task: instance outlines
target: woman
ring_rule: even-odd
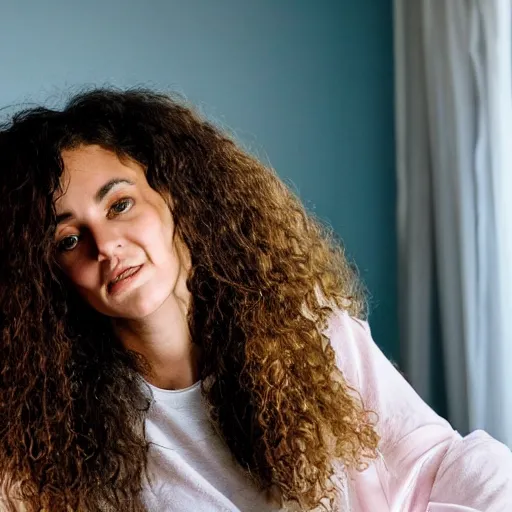
[[[62,112],[38,108],[19,113],[0,131],[1,230],[0,235],[1,275],[0,480],[5,510],[199,511],[334,510],[365,512],[467,510],[504,511],[512,508],[512,457],[508,449],[480,431],[463,439],[423,403],[373,343],[364,315],[364,302],[357,280],[331,235],[316,222],[275,175],[179,101],[148,91],[95,90],[75,97]]]

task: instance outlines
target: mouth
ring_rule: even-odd
[[[115,278],[108,283],[107,288],[108,293],[111,294],[116,291],[120,289],[136,275],[142,267],[141,265],[134,267],[130,267],[125,270]]]

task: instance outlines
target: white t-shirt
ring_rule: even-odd
[[[148,384],[153,393],[154,399],[146,419],[146,438],[150,443],[148,467],[151,479],[144,496],[149,511],[156,512],[182,512],[186,511],[203,512],[223,511],[264,512],[276,510],[267,503],[265,496],[247,476],[233,458],[229,450],[210,425],[198,382],[187,389],[174,391],[160,389]]]
[[[363,472],[346,471],[335,466],[336,475],[339,480],[340,496],[333,510],[347,512],[510,512],[512,508],[512,454],[510,449],[479,430],[463,438],[449,424],[428,407],[374,343],[367,323],[351,318],[347,313],[341,312],[332,318],[326,333],[336,354],[336,362],[351,387],[358,390],[367,409],[375,412],[378,418],[377,429],[380,436],[379,455]],[[147,429],[149,439],[158,445],[150,449],[150,467],[157,477],[155,487],[147,493],[150,512],[176,511],[213,512],[220,511],[265,512],[269,510],[263,498],[233,462],[228,450],[210,429],[198,384],[188,389],[176,392],[153,389],[156,400],[148,418]]]

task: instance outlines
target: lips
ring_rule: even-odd
[[[113,286],[121,281],[130,277],[139,271],[142,266],[143,265],[141,265],[133,267],[129,267],[123,270],[119,273],[108,283],[107,288],[110,292],[112,290]]]

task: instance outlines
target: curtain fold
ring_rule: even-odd
[[[512,372],[507,369],[512,363],[512,203],[512,80],[511,0],[395,0],[396,137],[397,143],[399,277],[400,333],[406,374],[422,397],[432,404],[433,381],[444,371],[448,417],[462,434],[481,427],[512,447]],[[439,307],[440,340],[434,340],[433,309]],[[431,357],[434,342],[442,345],[444,365]]]

